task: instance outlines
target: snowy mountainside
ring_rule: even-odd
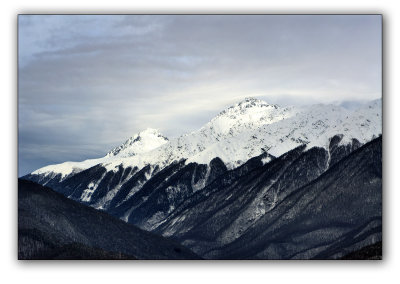
[[[218,157],[231,169],[241,165],[249,159],[266,151],[274,156],[278,156],[302,144],[307,144],[311,147],[316,146],[327,148],[329,144],[329,139],[338,133],[343,135],[342,143],[350,143],[353,138],[365,143],[381,134],[381,101],[375,101],[355,111],[350,111],[342,107],[333,105],[316,105],[294,108],[283,108],[254,99],[248,99],[222,112],[197,131],[184,135],[140,156],[128,157],[120,161],[112,161],[106,165],[108,169],[115,169],[121,164],[125,167],[135,165],[156,164],[163,167],[174,161],[178,161],[182,159],[187,159],[187,163],[194,162],[201,164],[208,164],[213,158]]]
[[[90,159],[80,162],[66,162],[59,164],[46,166],[35,171],[31,174],[50,176],[55,176],[61,173],[61,180],[71,175],[99,164],[109,163],[115,160],[119,162],[121,158],[139,155],[152,150],[168,142],[168,138],[164,136],[156,129],[149,128],[132,136],[121,145],[108,152],[104,157],[96,159]]]
[[[239,166],[251,158],[265,152],[274,156],[278,156],[302,144],[327,148],[329,144],[329,139],[337,134],[343,135],[342,143],[350,142],[353,138],[365,143],[381,134],[381,100],[373,101],[354,111],[335,105],[316,105],[301,107],[292,107],[284,108],[253,98],[248,98],[223,111],[198,130],[181,136],[177,138],[169,140],[154,129],[145,130],[133,136],[120,146],[112,150],[104,158],[87,160],[82,162],[69,162],[45,167],[35,171],[31,174],[47,176],[61,174],[63,178],[71,175],[98,164],[102,165],[109,171],[116,171],[120,165],[125,168],[132,167],[142,168],[149,164],[162,168],[176,161],[187,158],[187,163],[194,162],[201,164],[207,164],[214,158],[219,157],[230,169]]]
[[[272,105],[260,100],[252,98],[246,98],[246,99],[222,111],[208,123],[199,130],[203,135],[208,133],[213,135],[218,138],[223,137],[231,137],[236,135],[247,129],[255,129],[263,125],[268,125],[292,116],[296,111],[296,109],[292,107],[282,108],[276,105]]]
[[[168,138],[164,136],[156,129],[149,128],[140,132],[131,137],[121,145],[115,148],[107,153],[106,157],[110,157],[114,156],[125,157],[133,156],[147,152],[152,150],[168,142]]]
[[[217,153],[221,159],[233,168],[241,164],[250,158],[259,155],[264,151],[272,155],[277,157],[298,146],[303,144],[307,144],[308,148],[317,147],[328,148],[330,138],[338,134],[343,135],[341,142],[343,144],[347,144],[351,143],[352,139],[356,139],[363,144],[373,139],[381,134],[381,105],[380,101],[375,101],[353,112],[338,106],[330,105],[315,105],[302,108],[286,119],[282,119],[274,123],[269,124],[265,124],[255,129],[246,130],[233,137],[228,137],[212,145],[205,150],[189,158],[187,162],[205,163]]]
[[[224,148],[229,147],[229,144],[225,144],[226,139],[233,139],[242,133],[258,129],[260,126],[272,124],[290,117],[296,113],[297,109],[293,108],[283,108],[252,98],[246,98],[245,100],[234,105],[221,112],[209,122],[198,130],[181,136],[166,143],[152,151],[147,152],[142,155],[126,157],[126,159],[110,161],[106,166],[109,169],[115,169],[121,164],[125,167],[133,165],[138,165],[155,164],[163,167],[173,162],[183,159],[187,159],[196,155],[200,155],[202,159],[196,160],[189,160],[198,163],[207,164],[214,158],[219,157],[229,166],[233,167],[241,164],[253,156],[261,154],[251,152],[246,146],[234,156],[229,155],[224,155]]]

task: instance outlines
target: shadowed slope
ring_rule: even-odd
[[[18,255],[19,259],[156,259],[197,259],[200,258],[189,250],[174,242],[140,229],[115,218],[107,214],[75,202],[48,188],[29,181],[19,180],[18,201],[18,222],[19,240]]]

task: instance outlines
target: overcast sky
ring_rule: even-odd
[[[177,16],[160,15],[102,16],[41,15],[37,16],[20,15],[18,19],[18,46],[19,144],[19,176],[46,165],[70,160],[77,161],[101,156],[134,134],[148,127],[156,128],[169,138],[197,129],[226,107],[246,97],[251,96],[282,105],[369,100],[381,98],[381,17],[372,15],[344,16],[282,16],[278,15],[228,16],[215,15]]]

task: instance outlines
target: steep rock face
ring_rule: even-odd
[[[123,214],[126,221],[135,224],[144,229],[151,230],[161,222],[180,204],[190,196],[194,194],[198,189],[199,183],[201,188],[208,184],[213,180],[226,171],[225,165],[218,159],[214,159],[209,166],[201,165],[193,163],[187,165],[182,161],[162,171],[154,176],[143,186],[141,190],[136,193],[121,206],[110,211],[110,213],[118,216]]]
[[[237,238],[267,212],[273,209],[279,201],[299,186],[307,183],[319,176],[324,171],[328,155],[322,148],[314,148],[304,153],[305,146],[301,146],[266,164],[262,162],[265,154],[252,159],[241,167],[225,173],[200,192],[188,199],[155,230],[166,236],[175,237],[201,254],[211,247],[224,245]]]
[[[94,209],[75,202],[48,188],[29,181],[19,180],[18,197],[18,259],[198,259],[199,257],[179,244],[142,230]]]
[[[297,148],[265,164],[261,162],[262,156],[253,159],[241,167],[223,174],[212,183],[186,200],[162,223],[156,228],[155,232],[174,238],[206,258],[260,258],[264,259],[317,258],[339,258],[352,251],[381,239],[381,138],[377,138],[361,148],[345,156],[334,164],[332,159],[327,172],[328,161],[333,155],[324,149],[315,147],[305,151],[305,146]],[[340,138],[336,136],[331,144],[336,145]]]
[[[59,185],[63,178],[62,174],[61,173],[49,172],[50,173],[42,174],[34,174],[32,173],[24,176],[23,179],[32,181],[42,185],[46,185],[53,188],[60,188],[60,190],[63,190]]]
[[[349,253],[365,246],[378,242],[382,239],[382,222],[381,218],[382,208],[382,169],[381,165],[382,151],[382,141],[381,136],[358,149],[333,166],[318,178],[306,185],[297,189],[283,199],[275,208],[264,215],[241,236],[226,246],[206,252],[204,256],[212,258],[248,258],[281,259],[339,258]]]
[[[341,144],[342,138],[343,140],[343,135],[335,135],[330,139],[329,144],[329,154],[328,167],[335,164],[343,158],[360,147],[362,145],[358,140],[353,138],[350,142],[345,144]]]

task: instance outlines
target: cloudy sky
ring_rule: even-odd
[[[134,134],[148,127],[156,128],[170,138],[197,129],[226,107],[246,97],[252,96],[281,105],[291,105],[371,100],[381,97],[381,17],[376,15],[341,16],[221,15],[148,15],[114,16],[85,15],[19,15],[18,20],[18,72],[19,124],[19,176],[46,165],[67,161],[77,161],[101,156]]]

